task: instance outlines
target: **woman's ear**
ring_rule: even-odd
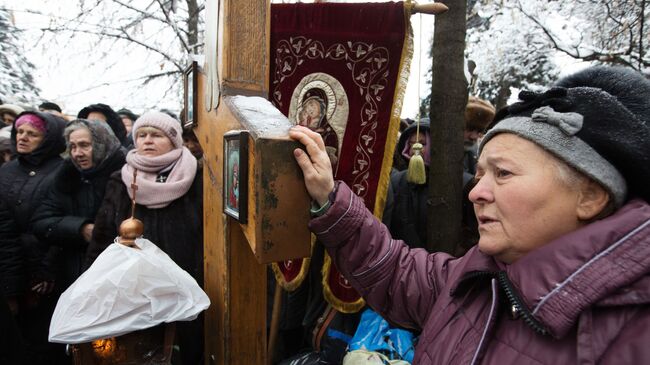
[[[585,221],[591,220],[599,215],[607,206],[610,199],[609,193],[599,184],[590,179],[585,179],[582,188],[581,188],[577,206],[577,215],[580,220]]]

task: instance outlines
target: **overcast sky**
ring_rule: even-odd
[[[113,50],[98,64],[89,64],[90,55],[100,51],[92,49],[89,39],[81,36],[63,43],[40,43],[35,45],[37,32],[24,33],[26,57],[36,65],[35,83],[42,89],[40,95],[45,99],[59,103],[68,114],[75,114],[81,108],[89,104],[100,102],[108,103],[116,109],[127,107],[138,113],[152,107],[176,110],[180,109],[180,91],[174,95],[163,96],[164,86],[160,83],[152,83],[144,87],[137,82],[128,82],[154,67],[144,51],[139,54],[132,54],[128,59],[121,54],[119,50]],[[428,91],[424,81],[424,76],[431,66],[431,61],[428,56],[428,50],[433,28],[434,16],[423,15],[423,38],[419,34],[419,14],[411,18],[415,40],[415,52],[411,68],[411,74],[401,116],[413,118],[417,112],[417,80],[421,81],[421,95],[426,95]],[[26,9],[37,10],[50,16],[68,18],[72,15],[66,9],[74,8],[76,0],[0,0],[5,7],[15,10],[14,14],[18,28],[31,29],[48,26],[49,17],[35,15],[20,11]],[[418,72],[418,53],[422,58],[421,72]],[[53,61],[55,53],[63,60],[60,64]],[[424,48],[420,52],[420,42]],[[112,68],[106,66],[115,64]]]

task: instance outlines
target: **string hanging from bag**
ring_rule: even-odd
[[[422,15],[420,12],[419,17],[419,40],[418,69],[417,92],[418,111],[416,118],[416,143],[411,147],[412,153],[409,163],[407,173],[407,181],[414,184],[422,185],[426,183],[426,172],[424,160],[422,155],[424,147],[420,142],[420,129],[421,109],[419,104],[420,102],[420,84],[419,77],[421,73],[422,33]]]

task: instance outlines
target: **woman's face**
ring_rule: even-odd
[[[81,128],[70,133],[68,143],[69,144],[70,156],[83,171],[91,168],[94,166],[93,155],[92,136],[89,130],[85,128]]]
[[[562,163],[540,147],[529,141],[509,133],[502,133],[492,138],[484,147],[478,161],[476,176],[478,180],[477,185],[471,190],[469,197],[473,204],[479,227],[480,239],[478,244],[481,251],[506,263],[512,263],[529,252],[548,243],[552,240],[576,229],[582,225],[577,210],[579,195],[578,187],[573,187],[560,179],[557,164]]]
[[[413,148],[412,150],[414,144],[419,143],[423,145],[423,147],[426,143],[426,139],[425,132],[421,131],[418,135],[418,133],[413,133],[409,138],[407,142],[408,146],[408,152],[410,156],[413,156],[414,152]]]
[[[4,112],[0,114],[2,116],[2,120],[5,125],[8,126],[12,125],[16,117],[15,115],[11,113]]]
[[[174,146],[171,140],[159,129],[151,127],[142,127],[137,130],[135,136],[135,141],[138,155],[153,157],[162,155],[173,150]]]
[[[39,130],[28,123],[22,125],[16,129],[16,152],[23,154],[27,154],[32,152],[40,145],[44,138],[44,133]]]

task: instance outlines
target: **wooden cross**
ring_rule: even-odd
[[[288,139],[286,128],[281,127],[285,136],[275,135],[266,128],[255,128],[263,122],[238,108],[237,98],[242,96],[266,98],[268,93],[270,26],[270,2],[266,0],[220,0],[219,4],[218,69],[220,95],[217,110],[206,111],[206,86],[215,84],[208,82],[205,72],[198,72],[198,102],[196,134],[204,152],[203,178],[204,190],[204,263],[205,275],[204,288],[212,303],[205,315],[206,346],[205,350],[206,364],[263,364],[267,363],[267,286],[267,267],[264,263],[286,259],[308,256],[310,236],[306,226],[309,218],[309,199],[291,151],[297,145]],[[227,131],[245,129],[250,131],[248,187],[248,224],[241,224],[223,214],[224,165],[223,136]],[[277,166],[270,168],[273,163],[282,163],[279,174]],[[212,18],[218,14],[206,14]]]
[[[291,151],[297,146],[286,137],[287,130],[281,121],[272,129],[243,109],[235,100],[241,96],[255,96],[266,98],[268,94],[270,59],[270,0],[218,0],[218,10],[207,14],[206,26],[217,23],[218,37],[206,36],[206,39],[218,39],[217,56],[218,82],[208,82],[204,73],[197,74],[198,88],[195,132],[204,152],[204,260],[205,278],[204,287],[212,303],[205,316],[206,349],[206,364],[258,365],[268,363],[267,348],[267,267],[264,263],[309,256],[310,235],[307,229],[309,217],[309,198]],[[223,214],[224,165],[223,134],[236,129],[247,129],[250,133],[248,158],[252,165],[248,174],[248,224],[241,225]],[[444,12],[447,8],[439,3],[416,5],[415,12],[434,13]],[[206,89],[217,95],[216,84],[220,94],[216,109],[206,111]],[[205,10],[209,10],[216,0],[209,0]]]

